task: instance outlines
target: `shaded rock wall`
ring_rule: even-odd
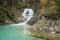
[[[42,0],[39,0],[40,6],[40,8],[38,5],[38,8],[35,12],[35,16],[30,20],[34,20],[36,21],[34,23],[32,22],[34,24],[37,20],[38,21],[41,20],[42,16],[46,18],[45,19],[58,20],[60,20],[60,10],[59,12],[60,6],[59,7],[60,3],[58,1],[60,0],[44,0],[46,1]],[[35,18],[36,16],[37,18],[38,19]],[[30,22],[32,21],[29,21],[29,23]],[[58,3],[59,3],[59,4],[58,5]]]
[[[60,8],[59,3],[60,5],[59,0],[44,0],[46,1],[42,0],[0,0],[0,11],[1,17],[0,15],[0,19],[1,21],[2,19],[5,24],[6,20],[10,21],[9,20],[13,22],[13,23],[17,23],[21,21],[20,17],[21,19],[22,17],[22,15],[20,14],[22,14],[24,10],[22,9],[28,8],[32,8],[34,11],[35,12],[33,18],[27,23],[32,24],[38,23],[36,22],[39,21],[43,15],[46,19],[53,19],[51,20],[55,19],[53,20],[58,19],[60,18],[60,11],[59,10]],[[33,20],[34,20],[34,21],[33,22]]]
[[[1,17],[0,15],[0,20],[3,20],[1,21],[0,22],[5,23],[7,22],[5,21],[10,21],[8,22],[12,21],[12,23],[17,23],[21,21],[21,19],[19,19],[23,16],[20,14],[22,14],[24,10],[22,9],[29,8],[35,9],[33,10],[36,11],[36,9],[39,9],[37,8],[39,4],[39,0],[0,0],[0,11]],[[38,4],[38,5],[37,6],[37,4]]]

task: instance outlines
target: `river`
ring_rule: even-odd
[[[27,26],[22,25],[24,26],[18,25],[1,25],[0,28],[0,40],[41,40],[43,39],[33,37],[31,36],[27,33],[27,34],[21,29],[25,27],[30,27],[30,25],[25,25]]]

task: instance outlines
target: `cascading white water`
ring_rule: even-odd
[[[23,21],[25,22],[20,23],[20,25],[26,25],[26,24],[33,16],[33,12],[34,14],[33,9],[24,9],[24,11],[22,15],[23,16],[28,20]],[[27,32],[30,33],[29,30],[28,32],[25,26],[24,29],[25,30],[23,30],[26,35]]]
[[[15,24],[10,24],[13,25],[18,26],[19,24],[19,27],[16,28],[20,28],[20,26],[23,26],[23,29],[25,30],[23,30],[26,35],[27,31],[29,33],[26,28],[27,28],[27,22],[32,18],[34,13],[33,9],[28,8],[23,10],[25,11],[22,13],[22,17],[23,16],[28,20],[26,20],[21,23]]]
[[[23,25],[24,25],[32,18],[34,13],[33,10],[34,9],[31,9],[27,8],[29,9],[24,9],[24,13],[23,11],[22,16],[23,16],[28,20],[26,20],[21,23],[18,24]]]
[[[28,8],[24,9],[24,12],[22,13],[22,17],[23,15],[27,20],[24,21],[20,23],[16,24],[10,24],[13,25],[26,25],[28,21],[32,18],[34,13],[33,9]]]

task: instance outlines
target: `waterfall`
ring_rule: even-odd
[[[18,24],[23,25],[25,24],[32,18],[34,13],[33,10],[34,9],[30,9],[28,8],[23,10],[25,11],[22,13],[22,17],[23,16],[28,20],[26,20],[21,23]]]
[[[26,20],[17,24],[12,24],[10,25],[19,26],[16,28],[21,28],[19,27],[23,26],[23,30],[24,34],[31,33],[26,29],[30,27],[27,27],[27,22],[32,18],[34,13],[33,10],[34,9],[30,9],[28,8],[23,10],[25,11],[22,13],[22,17],[23,15],[26,19]]]
[[[24,9],[24,11],[22,15],[23,16],[28,20],[23,21],[25,22],[20,23],[20,25],[26,25],[29,20],[33,17],[33,12],[34,14],[33,9]],[[26,28],[25,26],[23,32],[24,30],[24,34],[30,33]]]
[[[34,13],[33,9],[27,8],[23,10],[25,11],[22,13],[22,17],[23,15],[26,19],[26,20],[17,24],[10,24],[13,25],[21,25],[19,26],[23,25],[22,26],[27,24],[28,21],[32,18]]]

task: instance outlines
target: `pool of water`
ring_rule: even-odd
[[[0,28],[0,40],[43,40],[39,38],[35,38],[31,36],[27,33],[26,35],[23,30],[19,30],[23,28],[23,27],[27,27],[25,26],[15,25],[1,25]],[[28,28],[30,26],[27,25]]]

